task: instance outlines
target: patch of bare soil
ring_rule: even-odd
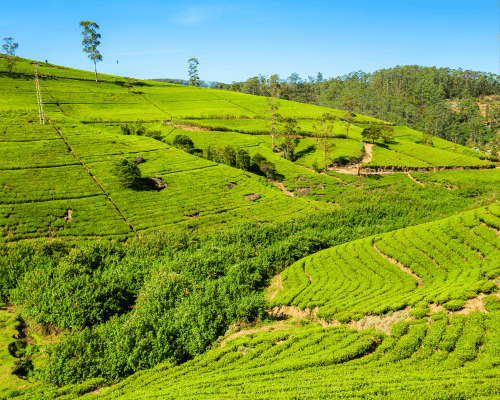
[[[152,180],[157,189],[160,190],[166,188],[168,188],[168,184],[161,179],[162,178],[151,177],[148,179]]]
[[[265,293],[266,300],[269,301],[273,300],[275,297],[279,292],[279,291],[283,290],[282,279],[281,274],[279,274],[272,278],[270,285],[266,290]]]
[[[287,190],[285,186],[281,182],[272,180],[270,180],[270,182],[280,189],[283,193],[289,196],[293,197],[296,195],[292,192]]]
[[[192,214],[187,216],[188,219],[196,219],[200,217],[200,216],[199,212]]]
[[[387,334],[389,334],[393,325],[404,320],[408,321],[412,318],[408,315],[411,309],[412,308],[408,307],[403,310],[398,311],[382,316],[378,316],[372,315],[364,317],[358,321],[352,321],[347,324],[347,327],[353,329],[360,330],[373,328],[377,330],[382,331]]]
[[[315,318],[318,311],[320,307],[315,307],[312,311],[308,308],[303,310],[297,307],[293,306],[276,306],[271,309],[267,311],[272,316],[279,318],[287,318],[291,317],[302,318]]]
[[[229,189],[233,189],[236,185],[236,183],[232,182],[230,182],[224,186],[226,187],[224,188]]]
[[[285,328],[286,321],[276,321],[275,323],[258,328],[244,329],[240,330],[237,332],[232,334],[225,338],[221,341],[220,346],[222,348],[226,346],[227,341],[254,333],[259,332],[266,332],[270,330],[275,331],[281,330]],[[284,343],[282,342],[276,344]]]
[[[206,128],[197,127],[193,126],[178,124],[173,124],[171,125],[177,128],[180,128],[184,130],[193,131],[210,131],[210,129]]]
[[[294,189],[294,193],[297,193],[303,196],[307,196],[310,195],[311,189],[310,187],[305,187],[301,188],[298,188]]]
[[[425,185],[421,182],[417,180],[408,172],[404,173],[413,181],[419,185],[422,186],[423,186]]]
[[[308,277],[311,283],[313,282],[313,279],[312,278],[305,268],[304,267],[304,271],[305,273]]]
[[[421,278],[417,275],[412,272],[411,269],[405,266],[401,263],[394,259],[386,255],[379,251],[374,242],[373,247],[383,258],[384,258],[393,264],[397,266],[404,272],[412,276],[417,282],[417,288],[419,288],[423,286],[423,282]]]
[[[337,172],[346,174],[355,175],[360,175],[361,167],[364,164],[368,163],[372,160],[373,154],[373,149],[374,143],[369,143],[363,142],[364,149],[364,153],[361,162],[354,164],[348,165],[344,167],[338,168],[330,168]]]
[[[65,221],[68,222],[72,221],[73,217],[72,219],[72,212],[74,211],[70,210],[67,210],[63,218],[64,218]]]
[[[245,196],[246,199],[251,201],[254,202],[261,198],[262,197],[258,194],[252,194]]]

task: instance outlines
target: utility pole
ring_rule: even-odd
[[[43,109],[43,104],[40,89],[39,80],[37,70],[37,64],[34,64],[34,68],[36,85],[37,98],[38,102],[39,112],[40,124],[45,124],[45,115]]]

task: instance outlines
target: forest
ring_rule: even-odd
[[[336,78],[324,79],[322,73],[303,79],[295,72],[285,79],[280,79],[277,74],[270,77],[259,75],[242,82],[218,86],[222,89],[263,96],[271,96],[271,87],[277,83],[279,87],[279,96],[285,99],[339,109],[346,109],[346,104],[353,104],[352,111],[358,113],[393,122],[397,125],[405,125],[428,134],[471,147],[485,147],[493,153],[497,153],[500,145],[500,138],[497,131],[500,126],[500,107],[497,101],[500,90],[500,75],[459,69],[428,67],[404,65],[368,73],[361,71],[353,72]]]

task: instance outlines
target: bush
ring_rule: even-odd
[[[449,311],[456,311],[462,309],[466,302],[463,300],[452,300],[448,302],[444,304],[443,303],[443,307],[447,309]]]
[[[416,318],[417,319],[423,318],[425,316],[430,312],[430,310],[427,306],[427,308],[422,307],[418,307],[414,309],[413,309],[409,312],[409,316],[412,316]]]
[[[500,298],[494,295],[490,295],[483,298],[482,301],[487,311],[491,312],[500,310]]]
[[[244,149],[239,149],[236,155],[236,167],[243,170],[249,170],[251,165],[251,159],[249,153]]]
[[[120,259],[120,247],[116,244],[108,244],[104,242],[93,242],[61,259],[58,264],[49,263],[39,264],[36,269],[29,270],[19,281],[17,288],[11,292],[11,299],[14,303],[23,305],[23,314],[41,323],[54,324],[62,328],[78,328],[104,322],[114,315],[128,311],[138,290],[136,281],[132,274],[126,274],[126,268],[112,261]],[[114,266],[105,268],[109,262]]]
[[[187,152],[190,150],[194,149],[194,144],[193,142],[188,136],[184,135],[176,135],[172,143],[173,146]]]
[[[117,177],[119,181],[121,186],[125,188],[133,188],[137,186],[140,182],[141,174],[140,170],[136,164],[133,160],[122,159],[114,165],[114,173]]]

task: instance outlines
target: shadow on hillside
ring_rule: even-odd
[[[164,189],[168,185],[163,186],[158,182],[162,182],[164,183],[162,180],[157,178],[143,177],[138,180],[133,189],[136,191],[160,191]]]
[[[314,145],[309,145],[308,147],[302,150],[296,152],[295,155],[296,159],[298,159],[305,156],[310,153],[314,153],[316,150],[316,146]]]
[[[1,75],[3,75],[15,80],[22,81],[32,81],[34,78],[34,76],[27,75],[16,73],[1,72]]]

